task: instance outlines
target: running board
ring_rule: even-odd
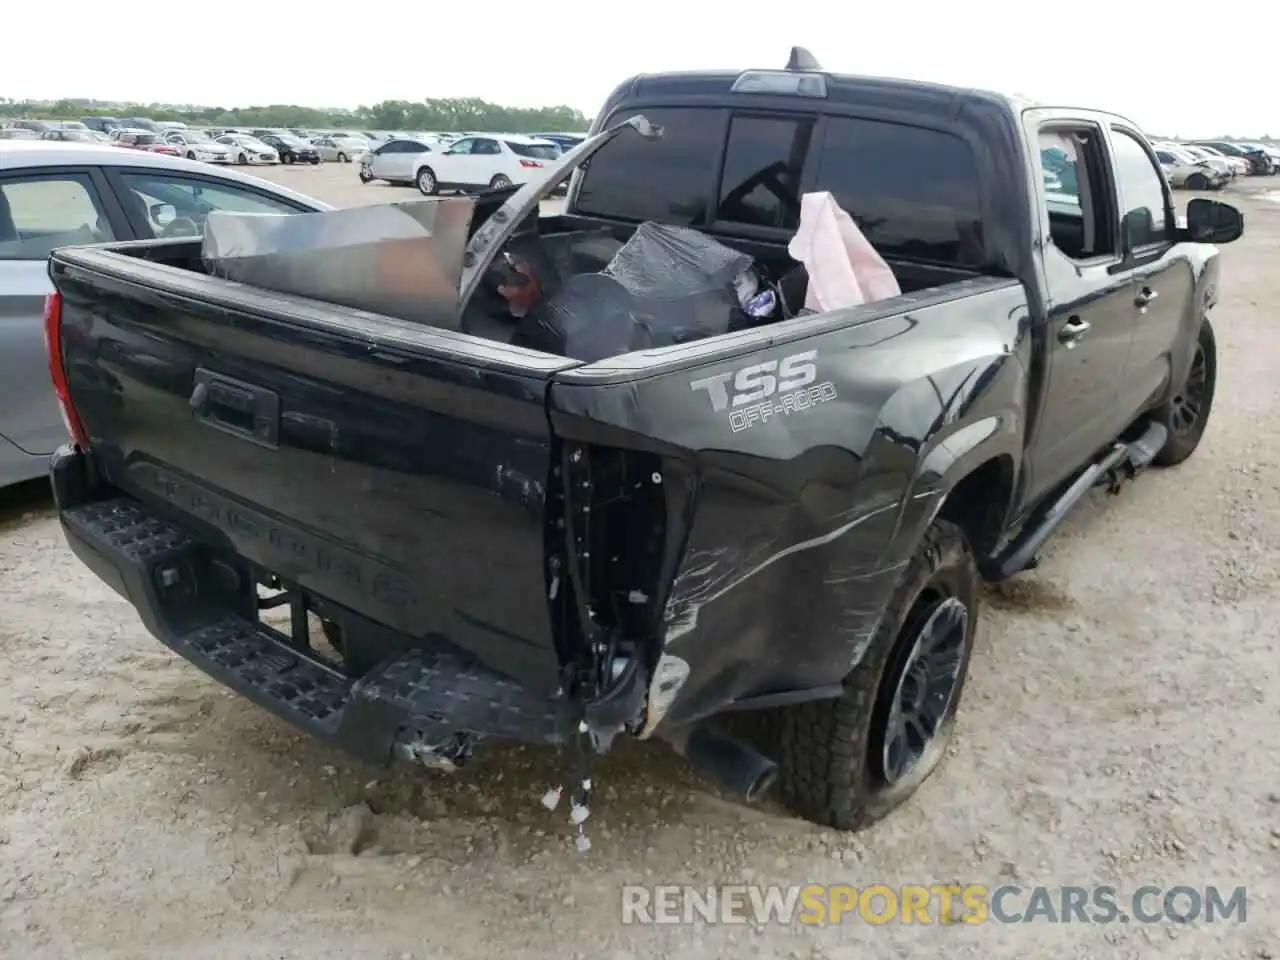
[[[1038,510],[1023,526],[1017,535],[1000,554],[982,564],[981,573],[986,581],[995,582],[1006,580],[1037,565],[1037,555],[1047,540],[1093,487],[1106,484],[1115,492],[1123,482],[1147,467],[1165,445],[1169,435],[1166,426],[1154,422],[1148,424],[1140,435],[1133,440],[1115,443],[1106,453],[1077,476],[1060,495]]]

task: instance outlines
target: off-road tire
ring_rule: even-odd
[[[813,822],[845,830],[858,830],[875,822],[903,803],[938,766],[949,743],[968,668],[978,616],[979,577],[973,553],[964,532],[950,521],[934,520],[896,586],[872,642],[859,663],[843,681],[844,695],[838,699],[811,702],[781,711],[779,755],[781,797],[793,810]],[[913,629],[938,595],[961,599],[968,616],[958,674],[945,719],[933,737],[929,751],[897,784],[889,785],[882,774],[883,733],[901,669],[915,642]]]
[[[1216,338],[1208,317],[1202,321],[1187,378],[1179,392],[1154,414],[1153,419],[1169,429],[1169,437],[1164,446],[1151,462],[1155,465],[1165,467],[1178,465],[1189,458],[1201,442],[1211,413],[1216,383]],[[1199,415],[1193,428],[1187,431],[1177,429],[1177,412],[1182,392],[1195,375],[1198,358],[1203,360],[1204,380],[1203,395],[1199,404]]]

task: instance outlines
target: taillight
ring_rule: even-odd
[[[64,423],[72,440],[81,448],[88,448],[88,437],[72,404],[63,355],[61,335],[62,295],[56,292],[46,296],[44,312],[44,325],[45,341],[50,373]]]
[[[543,168],[543,163],[534,160],[524,159],[520,159],[520,165],[524,168]]]

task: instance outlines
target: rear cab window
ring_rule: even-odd
[[[616,111],[610,123],[639,112],[665,129],[660,141],[621,136],[600,150],[587,166],[579,188],[575,212],[590,216],[700,227],[722,235],[758,235],[761,228],[793,232],[798,224],[800,196],[807,191],[830,191],[882,255],[967,267],[981,266],[985,258],[979,177],[972,149],[966,140],[946,131],[894,122],[809,113],[786,114],[710,107],[624,108]]]

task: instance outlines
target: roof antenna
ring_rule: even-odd
[[[804,47],[793,46],[785,69],[789,71],[819,71],[823,69],[812,53]]]

